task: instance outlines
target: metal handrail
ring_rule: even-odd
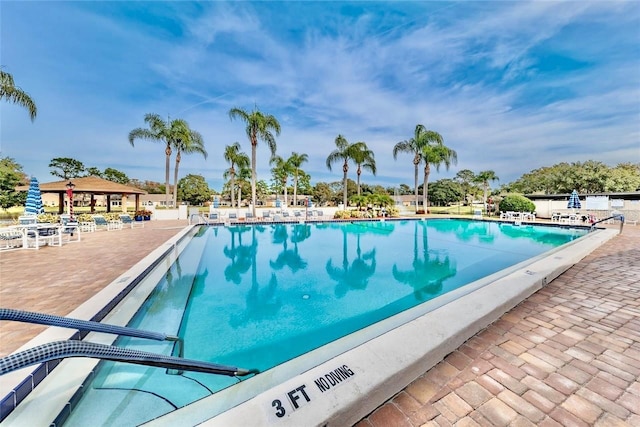
[[[86,357],[119,362],[166,368],[181,371],[191,371],[230,376],[243,376],[260,373],[254,369],[247,369],[170,356],[160,355],[147,352],[88,342],[70,340],[68,341],[59,341],[45,344],[10,355],[0,359],[0,375],[28,366],[53,360],[74,357]]]
[[[0,320],[16,321],[88,331],[99,332],[132,337],[175,342],[178,347],[178,357],[167,356],[93,343],[74,340],[56,342],[42,345],[0,359],[0,375],[30,365],[68,357],[90,357],[122,362],[169,368],[169,373],[180,373],[185,370],[225,375],[242,376],[258,372],[257,370],[232,367],[191,360],[183,358],[183,340],[179,337],[157,332],[136,329],[97,322],[5,308],[0,308]]]
[[[619,234],[621,234],[624,226],[625,219],[623,214],[615,214],[609,217],[593,222],[591,225],[590,231],[592,231],[595,229],[595,225],[599,223],[613,219],[619,219],[620,221],[620,227]]]
[[[194,225],[192,224],[199,225],[209,225],[209,220],[201,213],[197,213],[199,214],[191,214],[189,217],[189,225]],[[193,217],[195,217],[199,220],[196,224],[193,220]]]
[[[150,339],[161,341],[182,341],[179,337],[161,333],[113,325],[92,321],[88,321],[72,318],[5,308],[0,308],[0,320],[4,320],[15,321],[61,327],[88,331],[108,333],[111,334]]]

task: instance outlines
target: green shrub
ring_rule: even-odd
[[[390,206],[386,208],[386,210],[387,214],[391,217],[399,217],[399,209],[395,206]]]
[[[351,218],[351,216],[350,211],[346,210],[337,210],[334,215],[334,219],[347,219]]]
[[[87,213],[83,213],[83,214],[78,215],[74,218],[79,222],[92,222],[94,221],[92,215]]]
[[[42,213],[44,214],[39,214],[37,217],[37,222],[42,223],[58,223],[59,219],[58,215],[49,213]]]
[[[529,199],[521,195],[517,194],[511,194],[506,196],[500,201],[499,206],[500,211],[528,212],[532,212],[535,211],[535,204]]]

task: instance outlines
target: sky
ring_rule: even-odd
[[[145,127],[144,114],[155,113],[167,118],[183,118],[203,136],[208,157],[194,154],[181,157],[180,176],[202,174],[212,188],[220,192],[227,163],[223,159],[224,147],[237,141],[248,155],[251,151],[243,122],[229,119],[230,108],[258,109],[277,118],[283,131],[276,137],[277,154],[286,159],[292,152],[306,153],[310,160],[301,167],[311,175],[311,183],[341,181],[341,164],[329,170],[325,163],[340,133],[351,143],[364,141],[376,156],[377,176],[363,171],[362,183],[386,186],[413,185],[412,155],[392,155],[394,144],[412,137],[417,123],[441,134],[445,145],[457,152],[458,164],[432,172],[430,181],[454,177],[459,170],[494,171],[499,178],[498,185],[510,183],[532,170],[564,162],[602,161],[611,167],[624,162],[640,163],[640,2],[604,1],[457,1],[351,2],[329,1],[201,1],[0,1],[0,65],[37,104],[38,116],[32,123],[23,107],[0,101],[0,156],[16,159],[26,173],[44,182],[56,180],[48,166],[52,158],[68,157],[81,161],[86,167],[115,168],[135,179],[165,182],[164,144],[140,139],[132,148],[127,136],[134,128]],[[258,142],[257,178],[271,181],[268,146]],[[349,177],[355,180],[355,166],[350,166]]]

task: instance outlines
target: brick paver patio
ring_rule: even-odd
[[[640,226],[626,226],[623,233],[596,250],[543,289],[529,298],[470,340],[359,423],[356,427],[431,426],[589,426],[640,426]],[[179,231],[187,221],[150,221],[142,228],[105,232],[83,233],[81,242],[43,248],[37,251],[18,250],[0,253],[0,306],[60,315],[66,315]],[[0,322],[0,357],[11,353],[42,331],[44,327],[12,322]]]
[[[444,426],[640,426],[640,227],[626,226],[622,234],[608,242],[470,340],[359,423],[357,427]]]

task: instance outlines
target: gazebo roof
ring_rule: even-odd
[[[146,194],[148,192],[137,188],[117,183],[93,176],[88,177],[74,178],[67,180],[39,184],[41,192],[46,193],[63,193],[67,191],[66,185],[70,181],[75,185],[74,192],[77,193],[112,194]],[[16,187],[16,191],[28,191],[28,185]]]

